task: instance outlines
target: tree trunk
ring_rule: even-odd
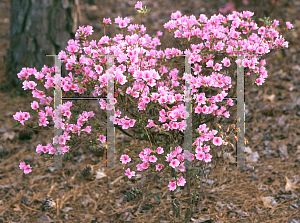
[[[56,55],[67,46],[68,39],[74,39],[74,36],[79,24],[79,18],[80,13],[79,8],[79,0],[46,0],[42,1],[34,0],[11,0],[10,47],[8,51],[6,71],[7,83],[14,87],[24,95],[21,83],[17,76],[23,67],[36,68],[39,72],[43,66],[46,65],[50,67],[54,66],[54,57],[45,55]]]

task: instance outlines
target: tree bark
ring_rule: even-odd
[[[45,0],[41,1],[35,0],[11,0],[10,46],[8,52],[7,58],[6,75],[8,81],[6,83],[16,88],[22,92],[26,92],[22,88],[20,81],[17,76],[23,67],[36,68],[39,72],[43,66],[46,65],[50,67],[54,66],[54,58],[46,55],[57,55],[60,51],[66,47],[69,39],[74,39],[74,36],[79,24],[79,0]]]

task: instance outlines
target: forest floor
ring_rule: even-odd
[[[284,34],[284,38],[289,42],[289,48],[277,52],[266,59],[268,73],[268,77],[263,85],[256,88],[251,84],[252,80],[246,77],[245,93],[246,114],[245,135],[248,140],[245,169],[235,169],[235,149],[229,150],[228,160],[213,157],[211,163],[206,166],[205,173],[199,172],[201,183],[192,183],[191,190],[200,194],[200,203],[190,222],[290,222],[300,222],[300,96],[299,92],[300,84],[300,46],[299,42],[300,30],[300,1],[278,1],[270,14],[271,19],[278,19],[283,33],[286,21],[291,21],[297,31]],[[183,222],[187,204],[183,191],[173,195],[180,200],[181,212],[179,220],[173,217],[171,194],[167,186],[168,182],[155,179],[146,171],[139,172],[137,183],[124,182],[124,169],[103,169],[106,161],[93,155],[84,145],[72,152],[70,161],[64,158],[63,163],[64,169],[54,169],[53,160],[44,161],[43,157],[36,154],[36,146],[40,144],[45,145],[51,142],[54,135],[53,129],[38,131],[33,131],[21,125],[16,128],[11,128],[18,123],[12,116],[19,111],[29,111],[33,99],[30,93],[25,96],[19,95],[12,89],[0,92],[1,101],[0,110],[2,115],[0,119],[0,222],[150,222]],[[170,36],[162,27],[170,18],[171,13],[180,10],[182,14],[199,16],[202,12],[209,17],[214,14],[218,14],[218,9],[225,6],[226,1],[202,1],[174,0],[154,1],[147,0],[142,3],[154,11],[143,18],[143,23],[147,28],[147,32],[151,35],[160,30],[166,33],[161,40],[162,44],[170,43]],[[103,29],[97,19],[129,16],[135,23],[139,23],[140,16],[135,14],[135,1],[88,1],[81,1],[81,16],[80,25],[92,25],[95,31],[91,39],[99,39],[103,34]],[[0,1],[0,80],[4,83],[5,57],[9,45],[10,0]],[[142,142],[129,140],[116,131],[117,138],[116,151],[122,147],[139,149],[148,146]],[[133,187],[142,187],[142,193],[132,200],[125,202],[123,192]],[[265,1],[259,1],[261,5],[254,8],[243,5],[238,11],[246,10],[262,13],[262,8],[267,12],[272,6]],[[25,175],[18,165],[25,160],[34,167],[33,173]],[[88,164],[92,165],[93,171],[90,177],[84,177],[82,173]],[[110,37],[116,34],[115,27],[110,27],[105,33]],[[45,198],[54,200],[53,206],[46,209]],[[115,166],[120,167],[120,154],[116,154]],[[136,158],[132,163],[138,163]]]

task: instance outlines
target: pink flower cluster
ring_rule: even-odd
[[[22,111],[18,112],[14,115],[13,116],[14,119],[18,121],[23,125],[24,125],[24,122],[30,118],[30,114],[27,112],[20,112]]]
[[[123,19],[119,16],[117,17],[119,18],[115,18],[115,23],[119,23],[118,24],[121,29],[123,28],[126,28],[129,23],[130,23],[130,19],[126,17]]]
[[[195,150],[196,154],[195,157],[193,154],[186,150],[184,150],[179,146],[174,148],[176,149],[165,156],[166,160],[165,161],[169,162],[169,166],[173,168],[177,168],[181,172],[185,172],[184,161],[185,158],[190,161],[194,161],[194,157],[200,161],[204,160],[206,163],[211,162],[212,157],[209,153],[211,147],[207,145],[203,145],[203,141],[208,141],[212,139],[212,143],[216,146],[219,146],[223,144],[225,145],[228,143],[223,141],[221,137],[217,137],[213,136],[218,132],[215,130],[208,132],[208,129],[205,123],[204,125],[200,125],[198,129],[201,136],[197,138],[193,145],[198,145]],[[156,153],[160,155],[164,153],[164,149],[161,147],[159,147],[154,151],[149,148],[145,148],[139,155],[139,156],[143,163],[136,165],[138,172],[148,168],[150,163],[155,163],[159,159],[155,155],[151,155],[151,153]],[[178,186],[184,186],[186,182],[184,178],[182,177],[176,180],[178,181],[172,180],[169,181],[169,186],[170,190],[176,190],[176,182]],[[128,155],[121,155],[120,161],[124,164],[130,163],[131,159]],[[130,171],[129,167],[124,174],[130,178],[135,175],[135,171]],[[156,166],[156,171],[161,171],[164,165],[159,162]]]
[[[20,169],[24,170],[24,173],[27,174],[33,171],[32,170],[31,171],[32,167],[30,167],[29,163],[27,166],[25,162],[21,162],[19,166]]]

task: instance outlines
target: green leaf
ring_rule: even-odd
[[[121,31],[121,28],[117,27],[115,28],[119,31]]]
[[[151,104],[148,109],[151,110],[155,105],[156,104]]]
[[[80,83],[79,85],[78,85],[79,90],[80,89],[84,86]]]
[[[31,128],[37,128],[39,126],[37,125],[36,125]]]
[[[21,124],[19,123],[14,126],[11,128],[15,128]]]
[[[257,20],[264,22],[264,19],[260,18]]]
[[[152,12],[152,9],[151,9],[147,11],[147,15],[148,14]]]
[[[160,202],[160,198],[158,194],[157,193],[154,197],[156,200]]]

